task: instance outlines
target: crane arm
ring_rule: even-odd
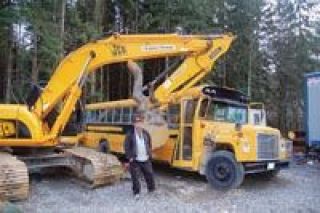
[[[231,35],[211,36],[182,36],[173,34],[167,35],[116,35],[109,38],[91,43],[84,46],[68,55],[60,64],[32,109],[34,113],[43,121],[46,117],[57,104],[62,102],[61,109],[58,115],[50,129],[50,137],[55,138],[64,128],[71,115],[77,100],[81,97],[82,89],[88,75],[103,65],[134,60],[169,56],[184,55],[186,58],[181,67],[166,80],[155,93],[158,102],[164,102],[170,94],[181,88],[190,87],[200,80],[211,68],[216,59],[228,49],[233,38]]]
[[[209,48],[211,43],[206,36],[183,36],[175,34],[167,34],[163,35],[151,34],[147,35],[115,35],[108,38],[87,44],[71,53],[63,59],[57,68],[53,73],[53,75],[33,106],[31,107],[33,112],[41,119],[44,119],[56,105],[67,96],[72,87],[79,79],[85,62],[91,53],[95,53],[95,58],[91,60],[87,68],[89,73],[104,65],[132,60],[136,60],[182,55],[187,55],[204,51]]]

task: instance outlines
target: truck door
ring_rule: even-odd
[[[192,165],[192,157],[193,143],[192,139],[193,135],[193,123],[196,105],[197,102],[193,99],[183,99],[181,102],[181,107],[180,114],[181,112],[180,127],[180,136],[177,145],[175,155],[175,162],[176,166],[183,167],[191,167]]]

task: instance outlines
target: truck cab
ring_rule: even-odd
[[[280,131],[265,125],[256,125],[249,123],[248,115],[249,111],[249,105],[248,98],[243,94],[237,90],[212,86],[205,86],[200,88],[194,89],[198,91],[200,95],[196,95],[194,91],[184,97],[180,102],[181,110],[179,143],[176,153],[173,164],[178,167],[186,167],[188,166],[206,176],[210,184],[217,188],[230,188],[239,186],[243,181],[245,174],[254,173],[261,173],[267,176],[272,177],[277,175],[281,169],[288,166],[287,153],[285,141],[281,140]]]

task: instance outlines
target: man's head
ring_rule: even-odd
[[[133,122],[134,126],[138,127],[142,127],[140,126],[142,125],[144,121],[144,117],[143,114],[139,113],[138,113],[136,114],[135,114],[133,118]]]

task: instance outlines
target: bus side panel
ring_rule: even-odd
[[[94,149],[97,149],[99,144],[100,140],[106,136],[104,135],[106,134],[102,133],[89,132],[88,131],[83,133],[83,137],[81,139],[81,144],[86,147]]]
[[[124,154],[124,148],[125,134],[118,133],[116,134],[110,133],[112,134],[108,134],[108,139],[111,151],[112,152],[114,152]]]
[[[102,133],[100,133],[87,131],[84,135],[85,135],[82,140],[82,144],[87,147],[91,148],[96,149],[98,148],[99,144],[102,140],[104,140],[108,141],[109,145],[108,143],[111,152],[122,153],[120,154],[124,153],[123,148],[123,143],[125,139],[125,135],[123,134]]]
[[[174,151],[176,140],[177,139],[169,139],[167,143],[165,143],[165,145],[160,148],[153,151],[153,159],[161,161],[163,161],[170,164],[172,162],[173,154],[174,156]]]
[[[110,149],[110,151],[115,153],[124,154],[124,149],[123,151],[125,136],[124,134],[101,133],[94,132],[91,132],[87,131],[89,132],[85,132],[82,142],[83,145],[90,148],[97,149],[99,145],[99,142],[106,138],[109,143]],[[172,159],[174,153],[175,139],[170,139],[164,146],[160,148],[153,151],[153,159],[159,161],[163,161],[167,163],[171,163]]]

